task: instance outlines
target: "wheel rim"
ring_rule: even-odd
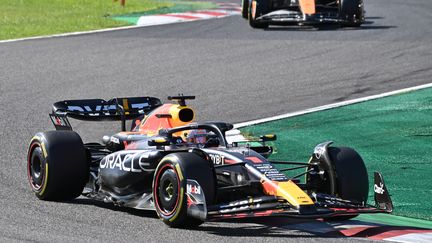
[[[28,173],[29,181],[33,189],[33,190],[38,191],[40,190],[44,182],[45,176],[45,170],[44,168],[45,160],[42,155],[42,151],[41,147],[36,144],[35,144],[31,150],[31,154],[28,163]]]
[[[159,171],[156,176],[155,195],[154,194],[155,202],[155,206],[159,209],[160,213],[166,216],[169,216],[175,212],[178,206],[179,201],[180,189],[180,183],[179,178],[174,167],[170,164],[168,164],[163,167]]]
[[[308,170],[314,168],[316,173],[312,174],[308,173],[306,176],[306,182],[308,185],[312,187],[311,193],[312,192],[322,193],[329,194],[334,194],[335,192],[335,188],[332,188],[332,184],[334,185],[334,181],[333,183],[330,182],[335,178],[331,178],[330,174],[323,164],[322,163],[324,162],[320,162],[318,166],[308,167]]]

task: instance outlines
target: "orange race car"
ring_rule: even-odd
[[[309,162],[272,161],[267,159],[274,149],[266,142],[277,140],[275,135],[264,135],[258,141],[245,143],[227,141],[226,132],[233,128],[231,124],[223,122],[210,122],[194,123],[194,110],[186,105],[186,101],[194,96],[177,96],[168,98],[178,102],[163,104],[159,99],[152,97],[118,98],[107,101],[100,99],[59,101],[53,105],[53,113],[49,115],[57,131],[39,132],[31,140],[28,152],[27,170],[30,187],[39,199],[46,200],[69,200],[81,195],[120,206],[146,210],[154,210],[167,225],[174,227],[196,226],[205,221],[229,218],[274,216],[286,217],[348,219],[363,213],[392,213],[393,206],[381,174],[375,171],[375,205],[367,204],[369,188],[368,174],[360,155],[350,148],[330,146],[331,141],[316,145]],[[83,143],[79,135],[72,130],[68,117],[83,120],[101,121],[106,120],[117,120],[122,122],[122,131],[103,137],[103,143]],[[296,176],[289,177],[282,172],[288,170],[300,170]],[[126,132],[126,123],[129,119],[133,121],[131,129]],[[276,165],[286,167],[279,170]],[[303,183],[298,179],[305,176]]]
[[[250,26],[254,28],[266,28],[270,25],[308,25],[339,24],[348,27],[358,27],[364,22],[364,7],[363,0],[242,0],[242,14],[243,18],[248,19]]]

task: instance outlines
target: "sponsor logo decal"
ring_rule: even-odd
[[[380,194],[384,194],[384,192],[385,192],[383,183],[380,183],[380,186],[379,186],[375,184],[374,185],[374,192]]]
[[[187,184],[187,193],[194,194],[198,194],[199,196],[202,192],[201,187],[199,185],[195,185]]]
[[[324,153],[325,152],[325,148],[321,146],[317,146],[314,151],[315,157],[318,159],[320,159]]]
[[[140,153],[127,153],[129,154],[122,153],[108,154],[100,163],[100,168],[105,169],[103,168],[112,169],[118,169],[122,171],[129,172],[134,172],[138,173],[143,171],[147,171],[146,167],[150,164],[145,160],[148,159],[148,154],[139,152]]]
[[[225,160],[225,156],[217,154],[209,154],[210,159],[212,160],[213,164],[218,165],[223,165]]]
[[[73,106],[69,106],[67,107],[68,111],[75,111],[85,113],[91,116],[98,116],[103,112],[104,115],[110,115],[110,111],[117,111],[117,109],[116,105],[98,105],[93,108],[89,106],[79,106],[75,105]],[[135,109],[142,109],[150,106],[149,105],[148,103],[138,103],[136,104],[131,104],[130,108]],[[144,113],[144,111],[140,110],[139,113]]]
[[[52,122],[58,131],[59,130],[72,130],[71,126],[66,117],[67,116],[53,114],[49,114],[49,116]]]
[[[247,209],[251,206],[247,205],[249,201],[247,200],[243,200],[245,201],[239,201],[232,203],[231,202],[228,206],[233,208],[219,210],[220,213],[228,213],[234,211],[240,210]],[[243,206],[238,206],[241,205]]]
[[[119,139],[113,136],[111,136],[110,141],[117,144],[121,144],[120,143]]]
[[[269,179],[273,181],[284,181],[288,180],[288,178],[270,163],[263,163],[261,164],[253,164],[253,167],[258,170],[258,172],[260,176],[263,175]]]
[[[236,211],[244,210],[249,209],[253,209],[251,208],[257,209],[261,207],[260,201],[261,203],[262,199],[254,199],[252,198],[248,200],[243,200],[229,203],[228,205],[222,206],[223,207],[228,207],[225,209],[221,209],[220,208],[219,213],[228,213]]]
[[[65,126],[66,125],[64,121],[59,117],[55,117],[55,123],[56,125]]]

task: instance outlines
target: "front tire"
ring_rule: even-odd
[[[205,197],[206,205],[212,204],[215,198],[216,190],[216,181],[213,166],[209,161],[194,153],[175,153],[168,155],[161,160],[156,169],[153,181],[153,195],[155,207],[157,213],[164,223],[171,227],[186,228],[191,227],[195,227],[203,223],[201,220],[188,216],[187,211],[187,179],[191,179],[197,181],[201,187]]]
[[[354,202],[366,204],[369,190],[369,184],[367,170],[363,160],[357,152],[351,148],[345,147],[328,147],[328,153],[329,161],[321,160],[318,162],[320,163],[319,168],[324,173],[321,175],[313,175],[307,174],[306,181],[309,185],[312,185],[317,188],[313,191],[317,193],[322,193],[336,196],[342,199],[349,200]],[[356,217],[358,215],[348,215],[346,216],[338,216],[330,218],[330,220],[345,220]]]
[[[28,179],[32,190],[39,199],[46,200],[53,200],[60,201],[74,199],[80,195],[88,179],[89,171],[89,167],[86,158],[87,158],[84,146],[80,137],[77,133],[70,131],[48,131],[50,132],[39,133],[34,136],[30,143],[27,159],[27,165]]]
[[[263,23],[256,20],[257,17],[263,15],[267,13],[267,0],[252,0],[251,4],[249,5],[248,18],[249,25],[253,28],[261,29],[265,29],[269,27],[269,23]]]
[[[242,18],[247,19],[248,19],[249,4],[249,0],[242,0],[242,11],[241,9]]]
[[[340,18],[346,20],[347,22],[343,24],[343,26],[348,27],[360,27],[363,22],[364,16],[364,7],[363,0],[340,0],[339,10],[339,14]]]
[[[366,203],[368,195],[369,189],[368,175],[366,167],[363,160],[359,154],[353,149],[345,147],[329,147],[328,153],[330,158],[332,162],[337,176],[336,181],[336,190],[337,195],[343,199],[354,201],[361,203],[363,202]]]

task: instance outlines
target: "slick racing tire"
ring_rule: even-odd
[[[206,205],[211,205],[215,199],[216,189],[216,179],[212,163],[196,153],[191,153],[183,152],[170,154],[164,157],[158,165],[156,169],[153,181],[153,193],[155,208],[158,215],[167,226],[178,228],[187,228],[199,226],[203,222],[199,219],[188,216],[187,210],[188,206],[187,185],[187,180],[189,179],[197,181],[205,197]]]
[[[364,9],[363,0],[342,0],[340,1],[339,10],[339,14],[340,18],[347,21],[347,22],[343,24],[343,26],[350,27],[360,27],[363,21],[364,15]]]
[[[350,148],[344,147],[329,147],[328,152],[337,177],[336,180],[336,191],[338,196],[344,199],[360,202],[366,202],[367,200],[369,189],[368,174],[363,160],[358,153],[354,150]]]
[[[59,201],[74,199],[80,195],[88,179],[89,173],[89,168],[85,149],[82,141],[79,135],[72,131],[48,131],[50,132],[38,133],[31,140],[28,152],[27,165],[28,179],[32,190],[39,199]]]
[[[242,16],[244,19],[248,19],[249,4],[249,0],[242,0],[242,4],[241,8],[242,6],[241,12]]]
[[[268,9],[267,4],[268,4],[268,0],[252,0],[251,4],[249,4],[248,18],[249,24],[252,28],[263,29],[265,29],[269,27],[269,23],[263,23],[258,21],[256,18],[267,13]]]
[[[319,166],[324,169],[324,177],[315,176],[313,177],[309,175],[306,178],[308,184],[321,185],[314,192],[334,195],[342,199],[348,200],[360,203],[366,203],[368,195],[369,189],[368,174],[363,160],[355,150],[347,147],[328,147],[328,155],[330,160],[330,164],[324,161],[319,162],[324,164]],[[339,216],[328,218],[331,220],[345,220],[358,216],[356,215],[347,215],[345,216]]]

